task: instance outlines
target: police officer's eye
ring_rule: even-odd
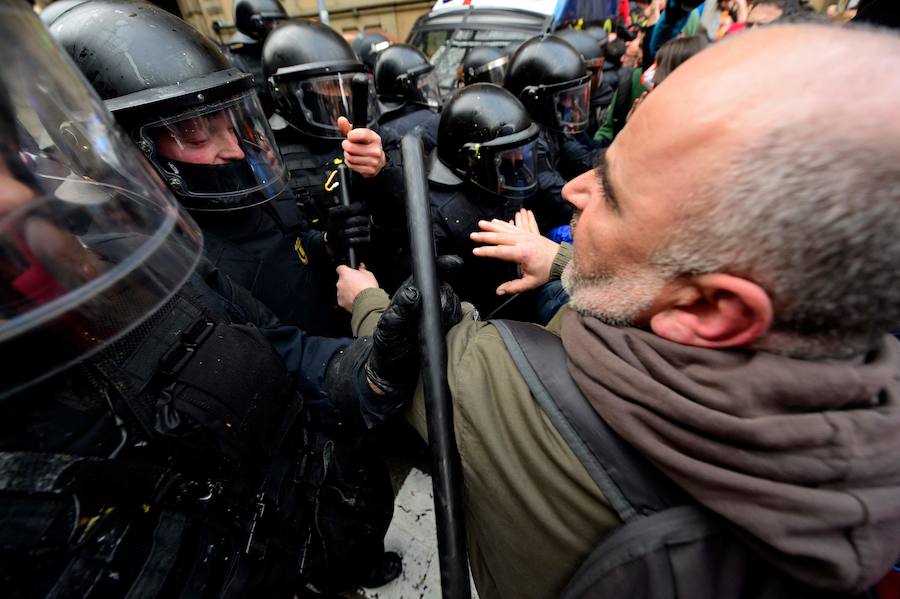
[[[193,135],[182,139],[182,142],[187,145],[194,147],[199,147],[205,145],[209,142],[209,137],[205,135]]]

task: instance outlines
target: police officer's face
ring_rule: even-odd
[[[214,165],[243,160],[245,155],[238,142],[238,138],[228,114],[224,110],[211,115],[194,118],[171,124],[161,129],[154,140],[161,157],[188,163]]]
[[[77,237],[40,213],[27,213],[17,216],[9,216],[10,219],[21,218],[14,223],[4,222],[4,218],[20,208],[39,199],[37,191],[15,178],[4,161],[0,159],[0,219],[6,234],[16,231],[17,237],[0,236],[0,284],[12,284],[17,278],[27,290],[29,300],[43,302],[53,299],[53,290],[72,290],[99,276],[107,267],[103,260],[81,243]]]
[[[32,200],[35,195],[32,189],[14,177],[3,160],[0,160],[0,217],[7,213],[12,211]]]
[[[324,80],[322,81],[316,81],[313,87],[313,91],[321,96],[334,100],[341,98],[346,95],[346,89],[338,81],[332,80]]]

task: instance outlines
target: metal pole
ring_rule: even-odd
[[[325,25],[329,25],[329,14],[325,4],[325,0],[317,0],[317,5],[319,17],[320,21]]]
[[[406,193],[407,215],[413,266],[413,277],[421,298],[421,310],[419,336],[422,359],[422,374],[425,394],[428,436],[430,448],[442,591],[443,599],[471,599],[461,492],[462,482],[459,456],[455,440],[452,402],[446,374],[447,358],[444,332],[442,327],[439,289],[422,141],[410,133],[402,139],[401,146]]]

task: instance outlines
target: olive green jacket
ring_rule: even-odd
[[[585,557],[604,534],[620,522],[597,487],[532,396],[493,324],[476,320],[470,310],[462,321],[447,334],[449,386],[454,400],[455,432],[463,469],[465,507],[469,557],[478,593],[483,598],[523,599],[557,597]],[[353,305],[352,327],[356,335],[370,335],[389,300],[384,291],[372,289],[360,293]],[[421,384],[406,416],[424,438],[427,432]],[[558,335],[559,314],[547,327]]]

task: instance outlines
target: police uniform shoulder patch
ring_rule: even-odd
[[[299,237],[295,241],[294,248],[297,254],[302,265],[308,266],[309,262],[308,256],[305,250]]]

